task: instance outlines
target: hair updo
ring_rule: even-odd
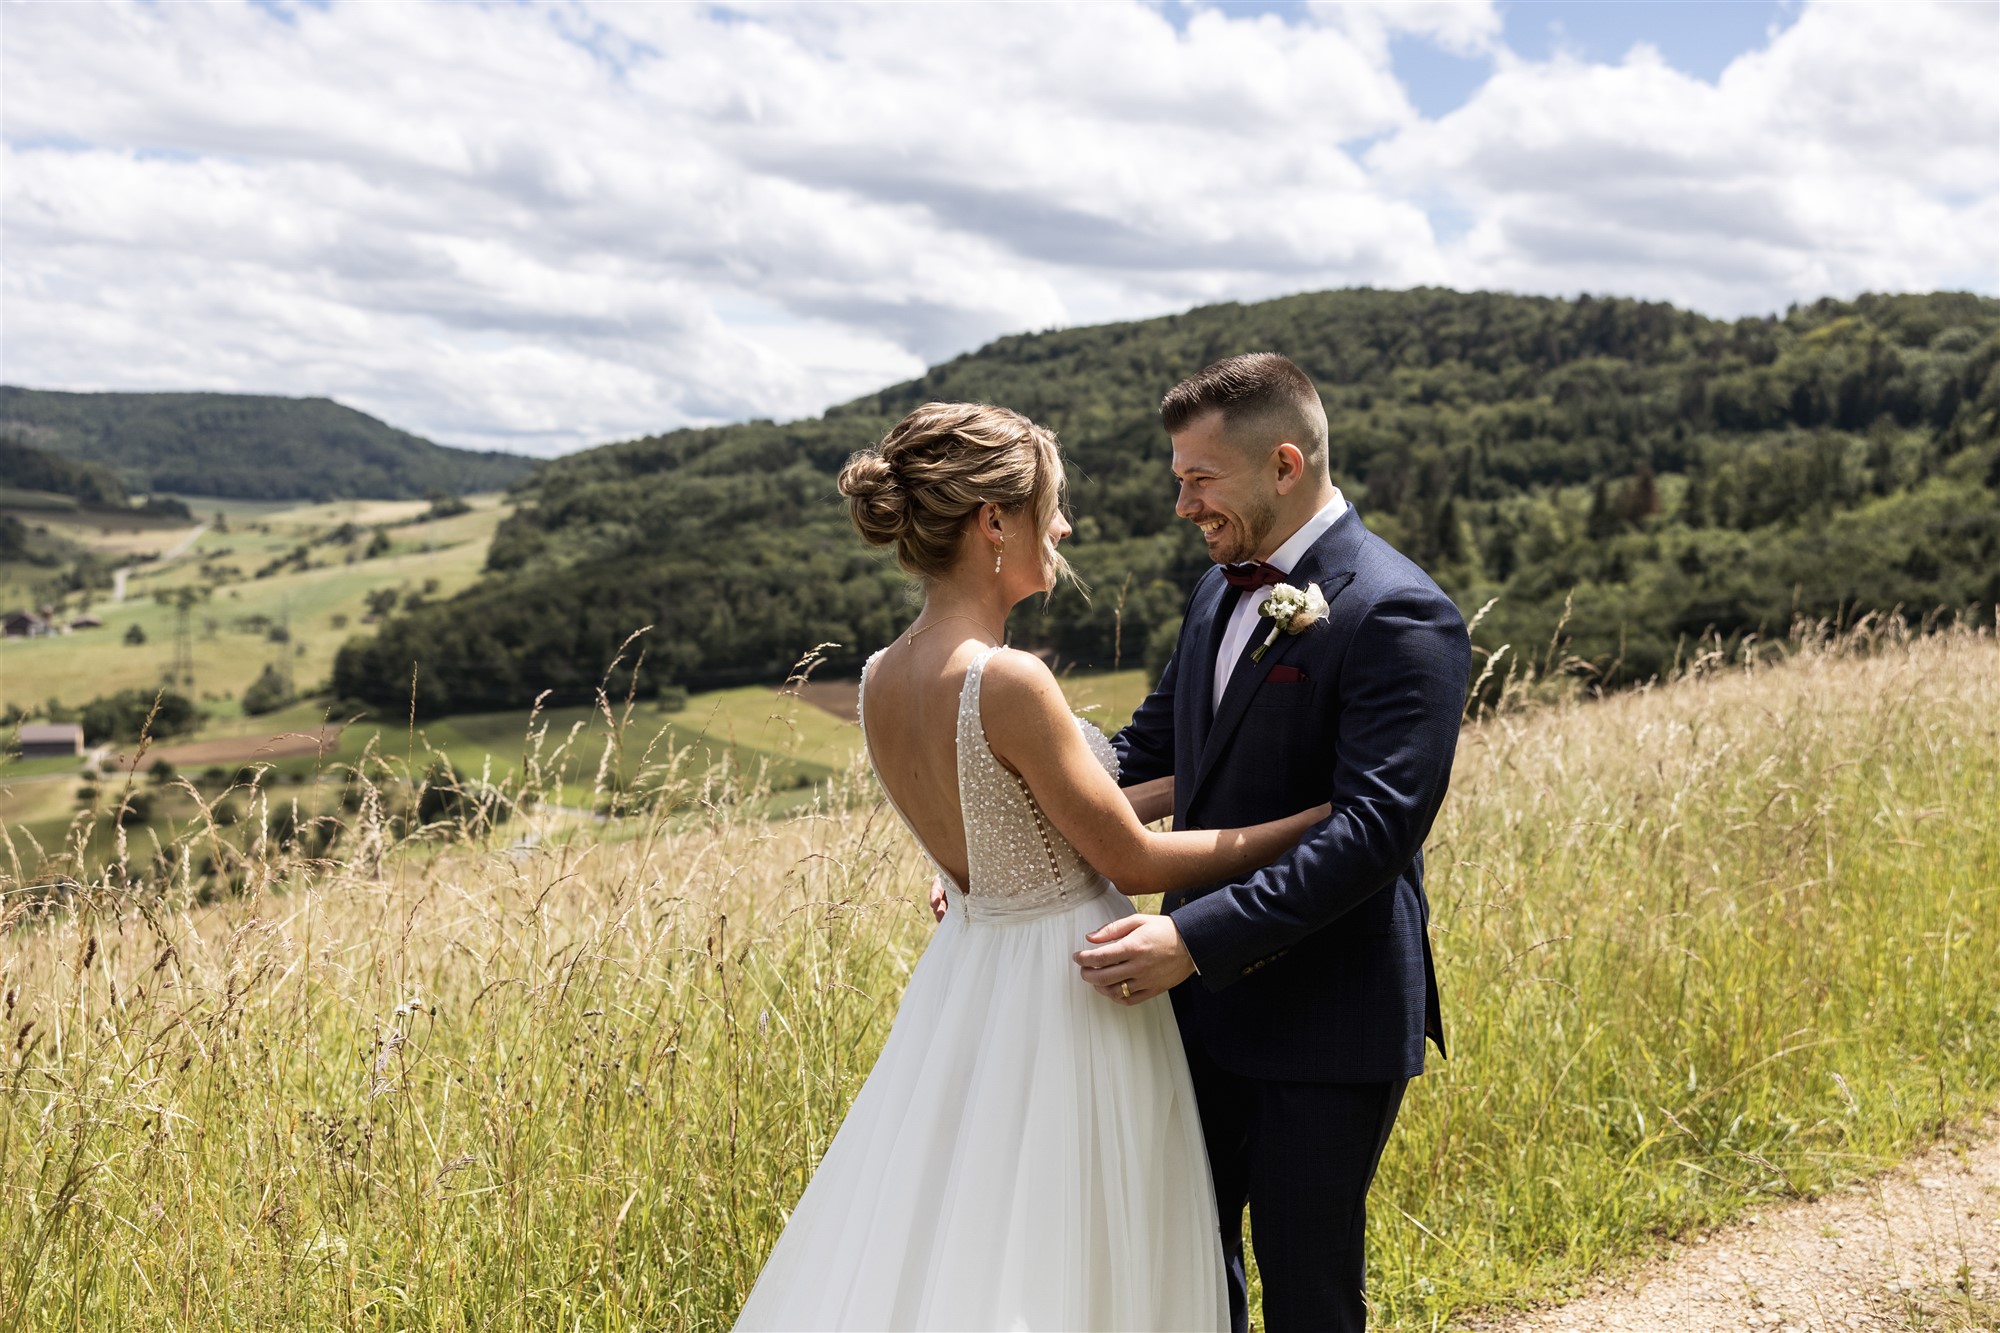
[[[1009,514],[1028,510],[1036,533],[1045,533],[1062,500],[1066,481],[1055,436],[1019,413],[992,405],[932,402],[912,410],[874,448],[853,454],[837,479],[857,531],[873,546],[894,546],[899,565],[912,574],[929,579],[945,574],[959,555],[965,522],[985,503],[992,502]],[[1044,535],[1040,543],[1045,575],[1074,578],[1067,563]]]

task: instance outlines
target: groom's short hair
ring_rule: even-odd
[[[1169,435],[1180,433],[1198,417],[1219,410],[1229,439],[1248,448],[1262,449],[1287,440],[1299,447],[1311,468],[1326,471],[1328,430],[1324,406],[1310,378],[1284,355],[1264,352],[1236,356],[1215,362],[1174,386],[1162,399],[1159,418]]]

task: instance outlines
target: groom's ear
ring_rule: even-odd
[[[1302,450],[1291,442],[1281,442],[1275,449],[1273,459],[1276,471],[1275,484],[1277,492],[1281,495],[1286,494],[1306,476],[1306,459]]]

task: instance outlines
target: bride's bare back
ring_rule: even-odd
[[[870,757],[887,792],[925,849],[962,890],[968,884],[968,858],[959,786],[956,736],[958,712],[967,669],[987,644],[972,638],[929,637],[921,634],[913,640],[900,639],[872,660],[867,672],[862,723]]]
[[[971,667],[987,661],[977,732],[993,762],[1020,781],[1038,827],[1044,818],[1074,855],[1130,892],[1146,893],[1206,883],[1269,862],[1326,810],[1243,829],[1150,833],[1144,828],[1138,807],[1171,794],[1171,778],[1143,799],[1117,788],[1108,749],[1102,760],[1086,742],[1057,682],[1043,663],[1026,653],[989,650],[989,645],[971,637],[926,644],[919,639],[898,641],[873,658],[865,676],[862,704],[864,735],[880,782],[933,861],[965,892],[970,886],[970,856],[960,783],[959,716]]]

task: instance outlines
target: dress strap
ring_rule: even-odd
[[[975,655],[967,669],[961,691],[961,707],[963,708],[969,695],[976,712],[981,679],[986,665],[995,655],[1004,650],[1005,645],[997,645],[985,648]]]
[[[967,669],[961,689],[957,731],[958,751],[957,765],[960,778],[962,797],[968,765],[977,763],[982,754],[988,764],[997,764],[986,741],[981,710],[981,696],[983,673],[986,665],[1005,645],[985,648],[974,657]]]
[[[857,723],[862,726],[865,741],[865,720],[862,716],[862,702],[865,697],[865,693],[868,674],[878,659],[888,650],[886,645],[868,656],[862,667],[857,685]]]

